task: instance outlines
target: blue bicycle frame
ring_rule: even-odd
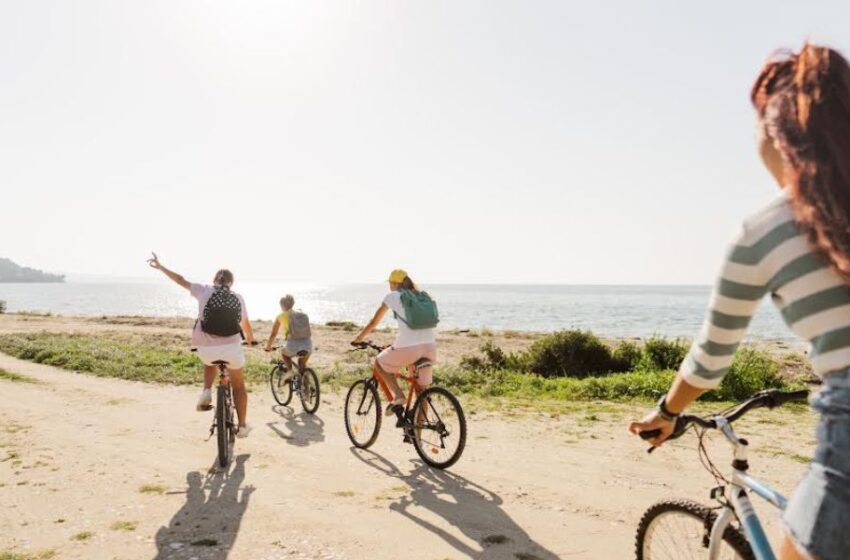
[[[748,442],[737,437],[727,419],[721,416],[714,419],[718,428],[734,447],[733,473],[730,483],[725,489],[726,505],[718,516],[711,530],[708,560],[718,560],[723,534],[735,515],[739,519],[746,538],[757,560],[777,560],[769,543],[765,532],[749,498],[748,490],[754,493],[779,509],[784,510],[787,503],[786,498],[765,484],[749,475],[747,456]]]

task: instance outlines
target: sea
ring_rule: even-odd
[[[424,287],[438,303],[441,329],[479,329],[548,332],[564,329],[590,330],[601,336],[621,338],[672,337],[694,337],[699,332],[711,291],[710,286],[509,285],[438,284]],[[8,312],[28,311],[58,315],[107,316],[197,316],[197,303],[186,291],[168,282],[132,281],[69,281],[64,283],[44,284],[0,283],[0,299],[6,302]],[[241,282],[233,288],[245,298],[251,319],[273,319],[279,311],[278,300],[288,292],[296,298],[296,306],[307,313],[314,325],[334,321],[352,321],[361,325],[370,319],[386,292],[386,284],[327,284],[303,282]],[[765,300],[752,320],[748,336],[749,340],[791,340],[792,336],[772,304]]]

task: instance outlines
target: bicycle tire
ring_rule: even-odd
[[[282,381],[282,376],[285,375],[285,371],[281,366],[277,365],[272,368],[269,375],[269,379],[272,393],[275,400],[280,406],[287,406],[291,400],[293,391],[292,390],[291,380]]]
[[[649,560],[678,559],[692,556],[685,552],[670,551],[669,549],[661,550],[661,546],[685,546],[686,536],[682,534],[674,534],[665,540],[655,533],[662,528],[660,524],[664,517],[682,516],[698,522],[702,527],[699,535],[693,534],[701,541],[694,546],[708,551],[708,536],[717,516],[716,511],[691,500],[678,499],[661,501],[654,504],[644,513],[638,525],[635,544],[636,560]],[[721,549],[720,559],[755,560],[755,557],[747,540],[740,530],[730,525],[724,530],[723,541],[727,546]],[[659,542],[654,549],[653,542]],[[693,525],[695,530],[699,525]]]
[[[314,370],[306,368],[302,374],[301,384],[300,388],[299,395],[304,411],[309,414],[314,414],[318,409],[320,402],[320,389],[318,377]]]
[[[229,464],[230,452],[230,447],[232,443],[231,430],[231,423],[229,417],[229,407],[227,402],[226,389],[220,385],[217,389],[216,412],[215,410],[216,420],[217,443],[218,453],[218,462],[220,467],[225,468]]]
[[[353,445],[358,448],[365,449],[374,444],[379,434],[383,417],[381,409],[381,404],[379,396],[374,384],[370,383],[371,379],[361,379],[353,384],[347,393],[344,408],[344,417],[347,434]],[[365,422],[370,416],[374,416],[374,428],[368,434],[368,428],[364,430],[359,424],[353,424],[350,416],[352,412],[358,417],[362,417]],[[362,436],[369,436],[361,440]]]
[[[449,391],[441,387],[431,387],[420,393],[413,408],[413,416],[415,427],[413,433],[413,443],[417,453],[424,462],[433,468],[444,469],[451,467],[459,460],[464,450],[467,436],[467,427],[464,412],[457,398]],[[420,408],[427,406],[433,407],[429,400],[436,394],[446,398],[454,410],[458,425],[458,441],[457,448],[444,460],[436,460],[426,452],[429,445],[432,451],[437,450],[434,443],[424,441],[421,437],[423,428],[419,428]],[[441,446],[444,442],[444,436],[440,433]],[[438,424],[443,424],[442,419],[438,416]],[[434,425],[439,430],[438,425]]]

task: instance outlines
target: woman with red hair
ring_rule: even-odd
[[[676,417],[704,392],[718,386],[731,365],[736,350],[759,303],[769,293],[792,332],[811,343],[810,357],[814,371],[823,378],[823,387],[810,403],[820,415],[816,448],[811,465],[790,500],[782,518],[788,532],[779,557],[785,560],[808,558],[835,560],[850,558],[850,328],[850,66],[845,58],[830,48],[807,44],[799,52],[769,61],[752,87],[751,98],[757,114],[758,147],[764,163],[783,191],[778,199],[745,221],[728,254],[712,296],[707,319],[667,395],[643,420],[629,424],[632,434],[658,429],[661,435],[649,440],[656,447],[672,434]]]

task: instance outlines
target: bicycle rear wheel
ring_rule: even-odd
[[[270,372],[270,384],[272,393],[277,403],[283,406],[287,406],[292,398],[292,389],[290,380],[284,380],[286,372],[280,365],[276,365]]]
[[[645,512],[639,523],[636,539],[636,560],[679,560],[685,558],[701,558],[707,555],[710,531],[716,519],[715,511],[691,500],[669,500],[656,503]],[[755,560],[750,546],[742,533],[736,527],[728,526],[724,533],[718,560]]]
[[[219,386],[217,389],[216,412],[215,410],[218,453],[218,464],[223,468],[228,466],[230,459],[234,438],[230,406],[227,397],[227,389],[223,386]]]
[[[304,370],[301,378],[300,397],[304,411],[310,414],[315,413],[319,406],[320,402],[320,390],[318,377],[312,369],[308,368]]]
[[[413,417],[414,421],[413,438],[414,447],[422,460],[431,467],[442,469],[452,466],[460,457],[465,447],[466,439],[466,421],[461,405],[454,395],[446,389],[438,387],[431,387],[422,392],[417,399],[413,409]]]
[[[345,402],[345,425],[348,436],[354,446],[363,449],[370,447],[376,441],[381,427],[382,417],[380,401],[378,394],[372,379],[363,379],[354,383],[348,391]]]

